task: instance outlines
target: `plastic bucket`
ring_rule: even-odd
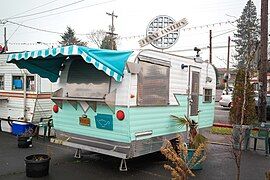
[[[51,159],[48,155],[44,154],[36,154],[32,155],[25,157],[26,171],[26,176],[29,177],[42,177],[48,175],[49,171],[49,167],[50,159]]]
[[[33,128],[33,125],[29,123],[24,122],[20,122],[14,121],[12,123],[12,134],[16,135],[20,135],[22,134],[30,128]]]

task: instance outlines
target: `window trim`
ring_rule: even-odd
[[[24,89],[24,80],[23,75],[19,74],[12,74],[11,77],[11,90],[14,91],[23,91]],[[22,89],[14,89],[13,87],[14,83],[13,85],[13,80],[15,76],[19,77],[18,76],[22,77]]]
[[[26,89],[26,91],[29,92],[36,92],[37,87],[36,76],[34,75],[26,75],[26,87],[27,85],[27,78],[29,77],[33,77],[34,79],[34,90],[27,90],[27,86]],[[30,82],[29,81],[29,83],[30,83]],[[30,87],[30,84],[29,85]]]
[[[136,105],[140,107],[160,106],[168,106],[170,103],[170,79],[171,65],[169,61],[159,60],[159,59],[142,56],[138,56],[142,58],[138,58],[138,63],[140,63],[140,61],[146,63],[160,66],[168,68],[168,89],[166,103],[162,104],[141,104],[139,101],[139,75],[140,73],[137,74],[137,94]]]
[[[203,88],[203,103],[212,103],[213,101],[213,89],[211,88]],[[206,101],[205,99],[206,95],[206,91],[205,93],[206,90],[211,90],[211,92],[210,101]],[[208,95],[208,97],[209,97],[209,96]]]

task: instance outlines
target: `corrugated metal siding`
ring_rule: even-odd
[[[201,72],[200,89],[200,94],[203,94],[203,88],[207,88],[212,89],[213,97],[215,97],[216,91],[216,78],[215,71],[212,65],[204,63],[202,65],[202,68],[200,72]],[[212,81],[210,82],[206,82],[206,78],[207,76],[212,78]]]
[[[176,95],[177,98],[181,105],[179,106],[154,107],[131,107],[130,110],[130,126],[131,136],[132,140],[135,140],[135,133],[146,131],[151,131],[154,133],[150,136],[153,137],[158,136],[180,132],[185,130],[185,128],[180,129],[176,125],[175,121],[172,120],[171,115],[175,115],[181,117],[183,117],[187,112],[187,96],[181,95]]]
[[[188,73],[186,70],[182,70],[180,67],[180,64],[176,63],[172,63],[170,78],[170,94],[169,99],[170,97],[170,104],[173,105],[177,105],[177,102],[174,96],[174,94],[186,94],[186,91],[188,87]]]
[[[122,108],[121,106],[121,110],[125,111],[126,116],[124,120],[122,121],[117,120],[115,116],[112,112],[108,107],[108,106],[100,104],[97,107],[97,112],[100,113],[105,114],[109,114],[113,115],[113,131],[101,129],[96,128],[95,119],[95,117],[97,113],[95,112],[90,108],[86,114],[91,121],[91,126],[83,126],[79,124],[79,117],[81,117],[84,113],[79,105],[77,110],[74,109],[71,105],[67,103],[63,103],[63,108],[58,110],[60,111],[59,112],[53,114],[54,127],[56,130],[60,130],[66,132],[74,133],[76,134],[99,138],[104,139],[112,140],[122,142],[130,142],[129,132],[128,109],[126,108]]]
[[[0,115],[1,118],[5,118],[6,119],[9,115],[11,119],[17,119],[23,117],[23,108],[24,102],[23,98],[9,98],[8,104],[7,102],[5,107],[1,106],[0,111],[1,112],[3,112]],[[32,118],[35,102],[35,100],[33,99],[27,99],[26,104],[27,115],[27,119],[31,120]],[[2,103],[3,105],[6,103]]]
[[[7,109],[8,102],[4,100],[0,101],[0,117],[3,118],[7,118],[8,116],[8,107]]]
[[[199,126],[200,128],[211,127],[213,125],[214,119],[215,103],[214,99],[211,103],[204,103],[203,100],[203,96],[200,96],[199,99],[199,108],[200,112],[198,118]]]
[[[131,74],[130,74],[125,71],[124,74],[125,72],[124,78],[123,78],[121,83],[119,83],[113,80],[111,87],[112,90],[116,88],[117,88],[116,97],[116,105],[127,106],[128,106],[130,96],[129,94],[129,90],[131,78]]]
[[[52,83],[48,80],[50,79],[40,78],[39,76],[38,80],[39,80],[38,84],[40,87],[39,86],[40,90],[39,88],[40,91],[38,92],[52,92]]]
[[[152,131],[154,133],[150,137],[152,137],[186,131],[184,126],[181,130],[176,124],[175,121],[172,120],[171,115],[175,115],[179,117],[182,117],[187,114],[187,95],[176,95],[177,98],[181,106],[154,107],[130,107],[130,124],[131,136],[132,140],[135,140],[135,133],[138,132],[148,131]],[[202,101],[203,97],[201,95],[199,98],[199,108],[201,111],[198,117],[190,117],[199,123],[199,128],[209,127],[212,126],[214,118],[214,102],[210,103],[203,103]],[[144,138],[149,138],[148,136]]]

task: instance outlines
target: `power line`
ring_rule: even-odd
[[[106,1],[98,3],[97,3],[90,5],[77,8],[64,11],[56,13],[46,15],[34,18],[26,19],[24,22],[33,20],[47,17],[61,14],[69,12],[83,9],[88,8],[94,6],[100,5],[102,4],[106,4],[117,0],[109,0],[111,1]]]
[[[61,6],[51,9],[39,12],[26,15],[18,16],[10,18],[8,18],[5,20],[11,19],[15,19],[27,17],[36,15],[41,14],[42,14],[53,11],[63,8],[76,4],[80,3],[86,0],[80,0],[75,2],[62,6]]]
[[[223,33],[219,34],[215,36],[213,36],[213,38],[226,34],[234,31],[238,29],[233,29],[228,31],[227,31]]]
[[[34,10],[47,5],[57,1],[59,0],[53,0],[51,1],[46,3],[35,7],[28,10],[24,11],[20,13],[18,13],[10,17],[4,19],[9,19],[15,17],[19,15],[24,14],[26,13]]]
[[[60,32],[52,31],[38,28],[30,26],[29,26],[15,22],[11,21],[6,21],[12,24],[18,25],[23,27],[31,29],[40,31],[49,33],[58,34],[63,34]]]
[[[173,50],[169,50],[165,52],[179,52],[190,51],[194,51],[194,48],[187,48],[189,49],[185,49]],[[219,46],[214,46],[211,48],[216,49],[228,48],[228,46],[226,45],[223,45]],[[209,47],[207,46],[205,47],[199,48],[202,50],[209,49]],[[236,46],[237,45],[232,45],[230,46],[231,48]]]
[[[24,24],[11,21],[7,20],[6,22],[8,22],[12,24],[19,25],[19,26],[35,30],[49,33],[58,34],[63,34],[60,32],[54,31],[38,28],[32,26],[24,25]],[[189,28],[185,28],[184,31],[196,29],[202,28],[201,29],[206,27],[208,28],[213,26],[213,27],[217,25],[221,25],[219,26],[233,22],[236,22],[234,21],[227,21],[225,22],[221,22],[210,24],[198,26],[191,27]],[[135,36],[130,36],[119,38],[120,39],[127,39],[139,37],[143,37],[146,35],[139,35]],[[86,33],[82,34],[77,33],[76,35],[90,35],[90,33]],[[226,33],[228,33],[227,31]]]
[[[222,25],[231,24],[236,22],[236,20],[234,21],[228,21],[220,22],[209,24],[197,26],[195,26],[188,28],[184,28],[180,30],[182,31],[188,31],[200,29],[214,27],[220,25],[220,26]],[[144,35],[135,35],[133,36],[129,36],[121,37],[118,39],[123,39],[138,38],[142,38],[146,36]],[[236,29],[232,29],[228,31],[216,36],[213,37],[215,37],[225,34],[230,33],[228,32],[232,32]]]

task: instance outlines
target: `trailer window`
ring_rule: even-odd
[[[110,77],[107,75],[102,71],[95,68],[92,64],[88,63],[86,63],[83,59],[79,58],[75,59],[74,59],[70,66],[67,79],[66,90],[65,95],[71,97],[97,98],[102,98],[107,94],[109,93],[110,83]]]
[[[153,105],[168,105],[169,101],[169,68],[170,67],[143,61],[139,61],[139,62],[141,66],[141,70],[139,74],[138,75],[138,105],[148,106]]]
[[[35,91],[35,80],[34,76],[27,76],[26,79],[26,90],[29,91]]]
[[[212,101],[212,89],[204,89],[204,102],[208,102],[211,103]]]
[[[23,76],[12,76],[12,90],[23,90]]]
[[[4,90],[4,76],[2,75],[0,75],[0,90]]]

